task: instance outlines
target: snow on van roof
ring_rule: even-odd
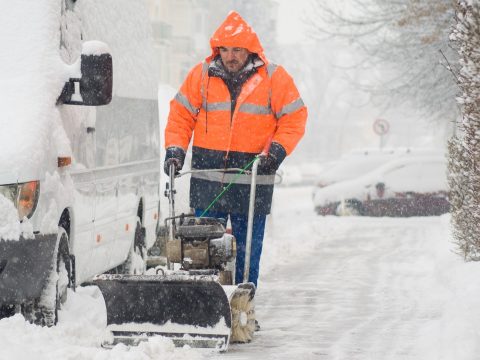
[[[86,0],[77,2],[73,9],[77,17],[69,26],[80,28],[68,30],[77,38],[63,38],[60,34],[62,21],[62,0],[17,0],[2,6],[0,13],[0,46],[2,50],[0,57],[0,183],[33,180],[41,180],[46,175],[41,167],[47,163],[54,168],[58,156],[71,156],[70,144],[64,130],[56,103],[65,83],[69,79],[72,69],[61,57],[61,44],[75,42],[74,47],[88,40],[97,40],[107,44],[112,53],[114,74],[113,85],[113,96],[157,99],[157,79],[148,13],[143,1],[117,0]],[[86,44],[86,52],[91,53],[106,50],[99,43]],[[72,8],[63,12],[68,19]],[[72,58],[69,65],[77,59]],[[78,57],[79,51],[73,54]]]
[[[0,15],[0,46],[2,50],[0,57],[0,167],[1,172],[7,171],[17,179],[21,173],[32,172],[31,176],[24,173],[23,177],[35,176],[35,168],[44,161],[45,154],[51,147],[68,156],[69,149],[68,142],[58,124],[60,115],[53,109],[63,86],[62,73],[64,68],[59,57],[59,19],[61,12],[61,2],[48,0],[26,1],[13,1],[1,7]]]

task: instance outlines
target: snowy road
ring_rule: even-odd
[[[449,241],[448,216],[427,218],[396,219],[319,217],[313,213],[309,188],[279,188],[276,193],[273,215],[269,221],[262,262],[262,273],[256,300],[257,317],[262,327],[250,345],[232,345],[227,353],[213,355],[215,359],[366,359],[457,359],[474,360],[480,350],[480,310],[476,301],[480,296],[480,264],[464,264],[460,257],[452,253],[453,246]],[[191,349],[173,349],[168,341],[155,340],[131,350],[120,346],[111,351],[100,349],[98,339],[103,333],[105,317],[101,299],[93,286],[70,294],[66,309],[60,313],[60,325],[53,329],[43,329],[26,323],[21,316],[0,320],[0,359],[200,359],[213,357]]]

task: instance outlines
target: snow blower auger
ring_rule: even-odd
[[[208,171],[235,171],[243,174],[248,167],[252,165],[252,174],[249,215],[247,229],[246,257],[243,283],[234,286],[232,272],[236,255],[236,245],[234,236],[226,232],[225,223],[221,219],[201,217],[190,215],[175,215],[175,165],[170,166],[170,181],[165,192],[169,200],[170,213],[164,227],[167,269],[159,269],[155,275],[122,275],[106,274],[95,277],[93,283],[101,289],[106,305],[108,338],[103,342],[103,347],[112,347],[118,343],[135,345],[151,336],[159,335],[171,338],[175,345],[180,347],[186,345],[198,348],[211,348],[225,352],[231,342],[244,343],[251,341],[255,330],[255,315],[254,306],[255,284],[247,282],[249,272],[258,156],[242,169],[212,170]],[[193,170],[176,176],[180,176],[193,172],[206,170]],[[234,183],[235,179],[223,190],[226,191]]]

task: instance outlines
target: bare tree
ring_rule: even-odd
[[[454,121],[459,111],[455,101],[456,86],[454,78],[445,68],[445,59],[455,67],[457,55],[449,46],[449,34],[454,12],[454,2],[450,0],[346,0],[340,6],[322,2],[312,2],[313,9],[310,13],[309,20],[312,36],[320,41],[327,36],[341,36],[350,40],[364,55],[363,61],[356,65],[367,71],[382,69],[382,78],[373,80],[368,84],[359,85],[365,90],[370,92],[374,101],[381,104],[396,105],[405,104],[423,110],[427,118]]]

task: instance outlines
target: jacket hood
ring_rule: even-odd
[[[211,37],[210,42],[212,53],[207,59],[208,62],[220,53],[217,48],[222,46],[229,47],[240,47],[248,49],[250,52],[255,53],[266,63],[268,62],[263,52],[263,48],[255,32],[249,24],[235,11],[231,11],[223,22]]]

